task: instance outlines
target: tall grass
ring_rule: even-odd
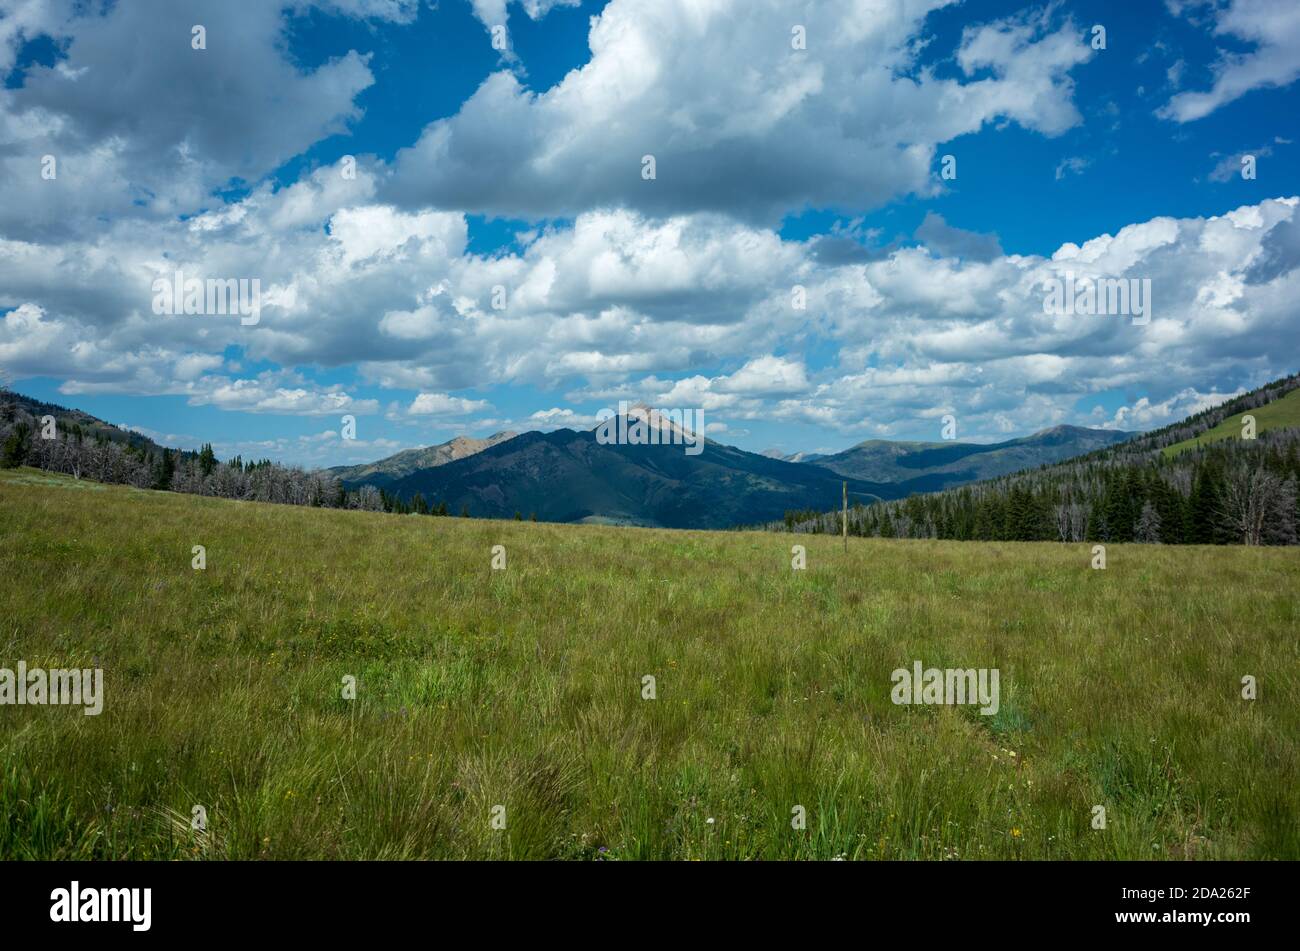
[[[1298,551],[1111,545],[1107,571],[1092,571],[1087,546],[865,540],[749,533],[705,533],[384,515],[239,503],[94,485],[25,470],[0,474],[0,666],[104,667],[106,706],[98,718],[67,707],[0,706],[0,858],[480,858],[661,859],[1300,858],[1300,638],[1297,634]],[[889,674],[920,659],[928,666],[1000,668],[1001,710],[989,718],[971,708],[894,706]],[[807,545],[808,570],[791,571],[790,544]],[[1258,678],[1259,699],[1242,700],[1240,679]],[[490,570],[492,545],[506,546],[506,570]],[[192,545],[206,546],[207,570],[191,569]],[[641,699],[644,675],[655,676],[656,700]],[[1094,805],[1106,807],[1106,829],[1090,827]],[[344,676],[357,677],[357,699],[342,698]],[[207,810],[206,830],[191,828],[193,806]],[[794,806],[806,809],[806,829],[791,828]],[[505,806],[505,829],[491,825],[495,805]]]

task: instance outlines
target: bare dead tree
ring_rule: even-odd
[[[1262,467],[1239,466],[1226,475],[1218,514],[1231,531],[1247,545],[1261,545],[1267,518],[1281,496],[1283,483],[1278,476]]]

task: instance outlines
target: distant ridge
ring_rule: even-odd
[[[517,432],[507,431],[494,434],[484,439],[478,439],[466,436],[458,436],[444,443],[427,447],[405,450],[375,462],[361,465],[332,467],[329,472],[346,484],[369,484],[378,487],[384,487],[421,469],[433,468],[471,456],[491,447],[517,437]]]
[[[825,454],[821,453],[799,451],[794,453],[787,454],[776,448],[772,448],[763,451],[761,454],[770,458],[778,459],[789,462],[811,462],[819,460],[825,457]]]
[[[466,444],[460,458],[448,458],[447,446],[406,452],[375,464],[331,470],[350,487],[368,483],[407,503],[419,495],[429,504],[445,504],[450,512],[502,518],[516,515],[563,522],[595,522],[683,528],[725,528],[783,518],[786,512],[839,505],[846,480],[852,502],[898,499],[919,492],[935,491],[994,474],[1045,464],[1125,440],[1131,434],[1061,426],[1025,438],[995,444],[867,442],[835,455],[754,453],[705,439],[701,454],[688,454],[680,444],[628,445],[600,441],[595,430],[504,434],[491,445]],[[629,407],[626,418],[647,418],[648,406]],[[677,428],[665,420],[661,429]]]
[[[688,455],[683,445],[601,444],[593,431],[562,429],[551,432],[528,432],[469,457],[437,467],[420,470],[385,486],[387,491],[408,501],[418,493],[430,502],[445,502],[453,514],[465,509],[477,517],[536,516],[543,521],[608,523],[680,528],[724,528],[776,516],[811,499],[827,505],[840,497],[843,477],[822,468],[772,459],[707,440],[700,455]],[[883,497],[889,488],[849,478],[850,491],[863,498]]]
[[[850,509],[847,529],[850,535],[990,541],[1039,541],[1168,544],[1296,545],[1300,538],[1300,376],[1293,374],[1169,425],[1089,453],[935,492]],[[831,509],[793,512],[762,527],[800,532],[842,532],[842,513]],[[1069,426],[1035,434],[1045,440],[1077,441]]]
[[[879,440],[866,441],[840,453],[818,457],[813,463],[845,476],[875,481],[913,485],[917,491],[933,491],[1059,461],[1125,442],[1134,436],[1129,432],[1059,425],[1028,436],[996,443],[984,444],[951,441],[933,442],[898,442]]]
[[[143,434],[103,420],[83,411],[39,400],[6,388],[0,388],[0,406],[12,407],[4,411],[22,410],[38,420],[45,415],[53,416],[64,431],[75,428],[91,439],[101,438],[155,454],[161,454],[165,448]]]

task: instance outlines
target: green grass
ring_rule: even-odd
[[[1202,445],[1228,439],[1239,439],[1242,435],[1242,419],[1246,414],[1255,416],[1257,433],[1268,430],[1300,426],[1300,389],[1295,389],[1278,400],[1227,418],[1214,427],[1194,438],[1183,441],[1164,448],[1163,452],[1166,457],[1171,457],[1181,452]]]
[[[870,541],[772,534],[687,532],[382,515],[229,502],[115,488],[70,492],[71,481],[24,470],[0,474],[0,666],[103,666],[106,702],[98,718],[68,707],[0,706],[0,858],[475,858],[661,859],[1300,858],[1300,639],[1297,634],[1300,551],[1112,545],[1106,571],[1091,571],[1087,545]],[[1000,668],[1001,711],[987,718],[970,708],[894,706],[889,674],[919,658],[928,666]],[[808,570],[790,570],[790,545],[807,544]],[[207,809],[208,830],[199,835],[187,823],[195,804]],[[1256,675],[1260,699],[1241,700],[1239,680]],[[489,570],[495,544],[507,546],[507,570]],[[207,546],[207,570],[190,568],[194,544]],[[1107,829],[1090,829],[1092,806],[1106,806]],[[358,678],[357,700],[341,698],[343,676]],[[657,699],[641,699],[644,674],[657,677]],[[806,807],[807,829],[791,829],[793,806]],[[491,808],[506,806],[506,829],[491,828]]]

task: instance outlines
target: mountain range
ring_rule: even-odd
[[[814,463],[844,476],[905,486],[911,492],[928,492],[1055,462],[1123,442],[1131,438],[1132,433],[1061,425],[1025,437],[989,444],[954,442],[912,442],[873,440],[860,443],[840,453],[815,458]]]
[[[809,504],[834,504],[841,496],[843,478],[829,470],[805,464],[785,462],[707,440],[700,455],[688,456],[681,446],[601,444],[593,432],[561,429],[551,432],[527,432],[456,461],[416,471],[383,485],[387,492],[409,501],[418,493],[430,502],[445,502],[452,513],[466,509],[475,516],[508,518],[517,513],[547,521],[608,523],[672,527],[723,528],[752,521],[758,513],[779,513]],[[849,490],[857,497],[878,497],[887,487],[849,478]]]
[[[484,439],[462,436],[458,436],[447,442],[429,447],[409,449],[375,462],[361,465],[331,467],[328,471],[345,483],[354,485],[369,484],[379,487],[385,487],[417,471],[439,466],[471,456],[517,436],[517,432],[507,431],[494,434]]]
[[[1026,437],[995,443],[865,441],[839,453],[754,453],[706,439],[700,455],[685,453],[683,445],[632,445],[602,442],[595,431],[500,432],[483,439],[460,436],[442,444],[407,450],[367,464],[335,467],[328,471],[349,491],[371,486],[407,504],[418,495],[431,505],[445,504],[449,512],[496,518],[530,517],[559,522],[588,522],[684,528],[726,528],[781,520],[785,513],[838,510],[846,482],[851,503],[896,500],[1062,461],[1125,442],[1132,434],[1060,425]],[[92,438],[128,443],[153,456],[162,457],[166,451],[145,436],[112,425],[80,411],[5,392],[6,406],[37,419],[47,413]]]
[[[1127,440],[1130,433],[1060,425],[1030,436],[993,444],[868,441],[833,455],[799,454],[783,458],[750,452],[708,440],[700,456],[685,455],[681,446],[601,444],[594,431],[562,429],[551,432],[501,433],[486,440],[459,439],[426,449],[410,450],[371,464],[330,470],[351,490],[369,484],[408,502],[418,494],[429,503],[445,503],[453,514],[465,509],[475,516],[508,518],[515,514],[562,522],[596,522],[684,528],[723,528],[781,518],[788,511],[839,507],[845,481],[852,502],[899,499],[1058,461]]]

